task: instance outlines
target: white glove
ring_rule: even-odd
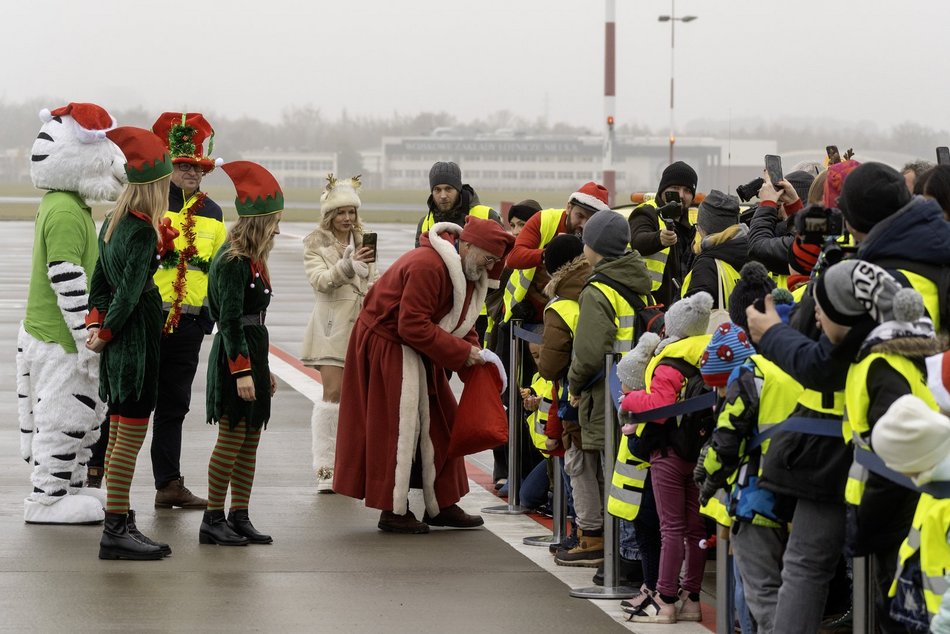
[[[500,357],[489,349],[480,349],[480,355],[485,362],[492,364],[496,367],[502,382],[502,386],[500,392],[503,393],[507,388],[507,375]]]
[[[352,256],[354,252],[354,246],[351,244],[345,248],[342,258],[339,260],[338,265],[342,274],[347,278],[351,278],[355,275],[354,267],[354,263],[352,259]]]

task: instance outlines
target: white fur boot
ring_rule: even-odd
[[[333,470],[335,458],[335,451],[339,411],[339,404],[322,401],[314,403],[311,423],[312,431],[312,445],[313,467],[318,480],[317,491],[321,493],[332,493]]]

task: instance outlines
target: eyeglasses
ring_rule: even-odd
[[[204,173],[201,166],[188,163],[177,163],[176,165],[180,171],[185,172],[191,172],[193,171],[200,175]]]
[[[485,262],[486,267],[492,267],[496,264],[502,260],[498,257],[487,255],[482,255]]]

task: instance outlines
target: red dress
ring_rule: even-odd
[[[422,488],[430,517],[456,502],[469,491],[463,459],[446,457],[457,404],[444,370],[454,370],[466,379],[465,364],[472,346],[479,346],[473,326],[487,286],[486,282],[467,282],[453,240],[423,236],[419,247],[400,257],[370,289],[350,339],[345,363],[334,472],[334,492],[364,500],[369,507],[405,514],[410,481],[413,488]],[[444,230],[439,224],[430,233]]]

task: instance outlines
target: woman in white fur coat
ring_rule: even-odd
[[[307,275],[315,294],[315,304],[303,341],[302,363],[320,371],[323,388],[323,401],[315,403],[312,416],[313,467],[318,479],[318,493],[332,493],[333,468],[344,361],[351,331],[362,306],[363,299],[369,287],[377,277],[374,248],[363,246],[363,231],[358,212],[361,202],[358,195],[360,184],[358,176],[341,182],[331,174],[321,200],[322,221],[320,225],[304,239],[304,262]]]

